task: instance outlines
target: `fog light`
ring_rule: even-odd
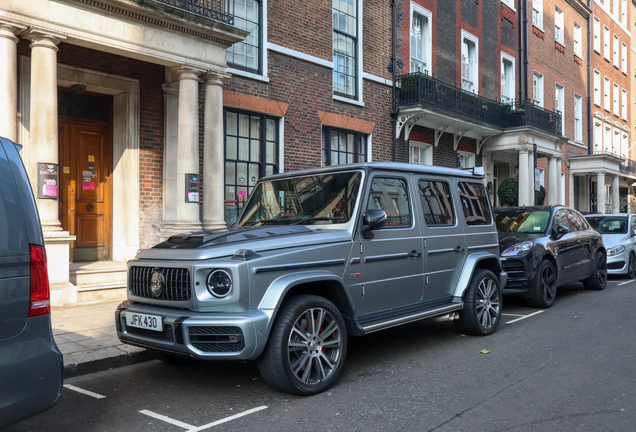
[[[232,279],[229,273],[223,270],[215,270],[210,272],[207,278],[206,282],[208,291],[215,297],[220,298],[226,297],[230,293],[232,289]]]

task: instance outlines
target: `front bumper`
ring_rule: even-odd
[[[623,275],[628,273],[629,252],[627,249],[621,253],[617,255],[607,257],[607,264],[608,274],[616,274]]]
[[[527,276],[535,272],[531,271],[531,264],[528,259],[510,258],[502,258],[502,266],[504,270],[508,275],[507,283],[502,290],[503,294],[517,295],[518,296],[527,297],[531,296],[534,285],[534,279]]]
[[[188,356],[205,360],[248,360],[257,358],[265,347],[269,330],[275,314],[275,310],[253,310],[242,312],[203,313],[184,310],[178,310],[135,304],[126,301],[119,306],[115,314],[118,338],[124,343]],[[134,312],[160,316],[165,330],[161,332],[126,326],[126,314]]]

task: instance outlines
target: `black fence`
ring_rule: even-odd
[[[530,101],[525,101],[513,103],[504,103],[486,98],[464,90],[459,87],[447,83],[425,73],[418,72],[396,77],[397,90],[396,95],[397,109],[418,106],[423,107],[471,121],[481,123],[499,128],[509,128],[523,126],[533,126],[551,133],[561,135],[561,114],[541,108]]]
[[[225,23],[232,25],[234,24],[233,5],[233,1],[223,0],[153,0],[157,2],[163,3],[188,12]]]
[[[625,159],[624,164],[623,162],[620,166],[620,171],[623,173],[631,174],[635,174],[636,172],[636,161],[634,160],[629,159]]]

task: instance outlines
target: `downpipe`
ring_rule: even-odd
[[[459,312],[455,312],[443,315],[442,315],[435,317],[428,319],[432,322],[443,322],[454,321],[459,319]]]

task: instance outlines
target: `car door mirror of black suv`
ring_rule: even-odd
[[[374,238],[373,230],[378,230],[385,226],[387,219],[387,215],[385,211],[380,209],[368,209],[364,217],[364,221],[362,231],[364,237],[368,239]]]
[[[557,240],[561,238],[565,235],[571,231],[565,226],[563,225],[558,225],[554,231],[553,229],[553,238]]]

